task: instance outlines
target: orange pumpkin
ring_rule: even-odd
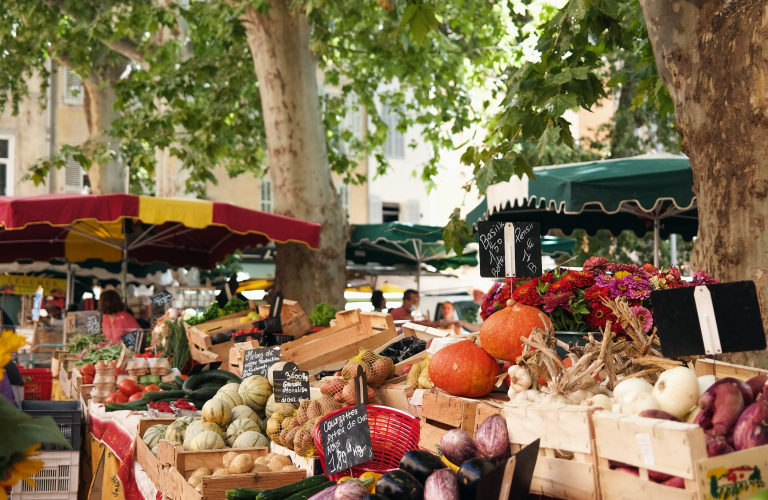
[[[520,341],[520,337],[529,337],[535,326],[545,331],[552,328],[551,320],[543,312],[536,308],[516,302],[511,306],[507,307],[491,315],[484,323],[480,331],[480,342],[482,346],[489,354],[495,358],[507,361],[515,361],[518,356],[522,355],[524,344]]]
[[[465,340],[445,347],[439,350],[429,361],[429,376],[434,385],[440,389],[453,395],[465,397],[482,397],[493,390],[497,378],[500,373],[500,368],[498,364],[485,350],[469,340]]]

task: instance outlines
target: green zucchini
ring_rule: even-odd
[[[184,381],[185,383],[184,379],[177,375],[174,379],[174,382],[177,387],[177,389],[182,389],[183,387]]]
[[[284,500],[307,500],[311,497],[324,490],[330,487],[335,485],[336,483],[332,481],[327,481],[321,485],[303,490],[288,497]]]
[[[146,411],[148,408],[146,402],[140,399],[130,403],[121,404],[117,403],[105,403],[105,411],[109,412],[114,411],[122,411],[126,410],[135,411]],[[137,401],[141,401],[142,404],[139,405],[133,404]]]
[[[210,382],[206,382],[199,386],[198,389],[208,387],[213,387],[217,389],[217,390],[225,385],[225,384],[220,381],[212,381]]]
[[[317,475],[289,485],[264,491],[258,494],[256,498],[258,500],[285,500],[292,495],[329,483],[329,485],[335,484],[323,475]]]
[[[184,383],[182,389],[188,393],[197,389],[207,382],[221,381],[223,385],[230,382],[241,383],[242,379],[233,373],[223,370],[208,370],[189,376],[188,378]]]
[[[162,391],[143,393],[142,398],[145,402],[156,401],[172,398],[174,401],[185,396],[185,392],[182,390],[173,390],[169,391]]]
[[[157,386],[161,389],[165,391],[175,390],[179,390],[179,389],[176,385],[176,384],[166,382],[162,382]]]
[[[253,498],[260,493],[267,490],[251,489],[229,489],[231,490],[226,490],[225,494],[226,500],[233,500],[237,498],[240,499],[240,498],[245,499]]]

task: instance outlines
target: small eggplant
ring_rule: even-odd
[[[394,470],[385,473],[376,483],[376,492],[390,500],[423,500],[424,489],[421,483],[411,474],[404,470]]]
[[[446,468],[446,464],[441,461],[439,457],[423,450],[412,450],[404,455],[400,462],[400,469],[408,472],[414,476],[423,486],[430,475],[436,470]]]
[[[477,495],[477,490],[483,476],[494,470],[496,464],[488,458],[483,457],[479,458],[475,458],[465,461],[461,466],[457,474],[457,480],[460,500],[475,500]]]

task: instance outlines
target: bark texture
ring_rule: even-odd
[[[750,280],[755,282],[760,300],[764,329],[768,329],[768,234],[765,229],[768,212],[768,33],[768,4],[763,0],[641,0],[659,72],[674,101],[676,113],[676,125],[683,138],[682,149],[689,157],[693,168],[694,188],[699,208],[699,228],[692,258],[694,269],[705,269],[723,282]],[[724,355],[724,360],[749,366],[768,367],[768,353],[762,351]]]
[[[348,238],[348,225],[331,177],[321,119],[316,74],[316,62],[309,48],[310,28],[306,15],[289,10],[290,0],[271,0],[268,15],[260,14],[249,6],[245,12],[246,30],[261,94],[269,158],[269,174],[273,182],[274,213],[322,224],[320,249],[316,252],[296,243],[280,244],[277,252],[276,288],[283,291],[286,298],[298,301],[307,312],[318,302],[325,302],[339,308],[344,306],[343,294],[346,285],[345,262],[345,245]]]
[[[110,65],[97,74],[93,74],[83,80],[84,96],[84,108],[89,134],[89,139],[95,142],[106,142],[110,149],[117,151],[119,147],[119,140],[103,133],[120,114],[113,108],[117,98],[111,82],[117,82],[125,66],[116,66]],[[126,167],[123,161],[119,157],[102,164],[94,163],[88,171],[92,194],[124,193],[128,191],[128,185]],[[110,83],[104,86],[105,80]]]

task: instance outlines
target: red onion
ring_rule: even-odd
[[[672,487],[676,488],[685,489],[685,482],[683,478],[681,477],[674,476],[669,479],[661,483],[661,484]]]
[[[721,383],[725,380],[736,380],[734,379],[722,379],[711,386],[699,399],[699,405],[701,409],[694,422],[706,430],[711,428],[714,435],[725,435],[732,429],[745,407],[745,399],[742,391],[737,384],[725,382]],[[752,398],[750,389],[748,398]],[[746,384],[741,383],[747,388]]]
[[[706,437],[706,442],[708,457],[713,457],[722,455],[733,452],[735,450],[730,446],[729,446],[726,440],[723,436],[715,436],[707,434]]]
[[[452,470],[446,468],[434,471],[426,480],[424,488],[424,500],[459,500],[459,493],[457,480]]]
[[[670,475],[665,473],[649,470],[648,471],[649,478],[653,481],[658,483],[662,483],[673,477],[673,476]]]
[[[638,416],[648,418],[652,418],[677,422],[681,422],[681,420],[673,415],[667,412],[660,410],[644,410],[638,414]]]
[[[479,451],[477,446],[472,438],[466,431],[459,429],[453,429],[443,435],[440,442],[441,451],[450,462],[458,466],[470,458],[474,458],[479,456]]]
[[[639,472],[637,468],[619,467],[614,470],[634,475],[635,476],[639,476]]]
[[[477,429],[475,433],[475,438],[478,448],[483,455],[495,461],[500,461],[510,456],[510,440],[505,419],[501,415],[495,414],[485,420]]]
[[[734,430],[734,442],[736,450],[742,450],[768,444],[768,387],[765,387],[763,393],[758,397],[756,402],[749,406],[740,416]]]
[[[754,400],[757,400],[758,395],[762,394],[768,380],[768,375],[758,375],[747,380],[746,383],[752,390]]]

